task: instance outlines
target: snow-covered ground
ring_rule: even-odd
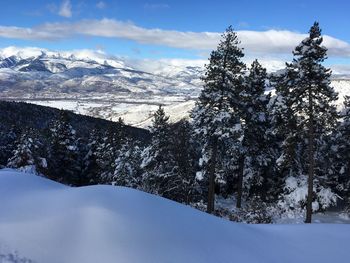
[[[68,110],[81,114],[105,119],[114,121],[118,121],[119,118],[123,118],[126,124],[131,125],[136,127],[147,128],[152,125],[153,113],[158,109],[159,105],[163,105],[167,115],[170,115],[170,122],[176,122],[184,118],[188,118],[191,111],[195,103],[195,100],[181,101],[176,101],[172,100],[168,101],[164,98],[156,98],[147,101],[135,100],[120,100],[116,99],[116,101],[103,99],[90,101],[85,99],[83,100],[75,99],[67,100],[63,99],[55,100],[23,100],[23,101],[39,105]]]
[[[175,122],[188,117],[195,103],[195,98],[193,97],[189,98],[181,95],[177,96],[157,96],[155,95],[146,99],[144,98],[136,98],[110,95],[110,96],[100,98],[96,97],[79,99],[80,98],[66,99],[44,99],[20,99],[26,102],[46,106],[62,109],[70,110],[76,113],[117,121],[121,116],[127,124],[137,127],[146,128],[152,124],[152,115],[157,109],[160,104],[165,106],[164,107],[166,114],[170,116],[170,121]],[[338,99],[337,106],[340,111],[343,107],[344,96],[350,93],[350,80],[344,79],[332,80],[332,85],[338,93]],[[199,94],[200,89],[201,89],[199,85],[197,90]]]
[[[343,262],[348,262],[348,245],[350,241],[350,224],[317,224],[307,225],[303,224],[285,225],[251,225],[234,223],[206,214],[186,206],[155,196],[127,188],[100,185],[76,188],[67,187],[43,178],[10,170],[0,170],[0,197],[1,201],[0,218],[0,258],[1,262],[84,263],[108,262],[129,263],[133,262],[152,263],[174,262],[178,263],[233,262],[258,263]]]

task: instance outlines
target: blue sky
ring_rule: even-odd
[[[92,0],[34,0],[30,1],[12,0],[2,2],[0,13],[0,47],[13,46],[35,46],[54,50],[97,49],[113,55],[140,58],[156,59],[165,58],[202,59],[207,57],[211,49],[215,48],[219,35],[230,23],[236,30],[241,31],[242,44],[245,48],[248,58],[253,57],[269,60],[280,60],[288,57],[294,47],[303,37],[315,20],[319,21],[325,35],[331,37],[324,42],[329,49],[330,63],[337,64],[349,64],[350,50],[350,1],[342,0],[328,1],[320,0],[300,1],[278,0],[280,1],[264,0],[237,1],[233,0],[199,1],[142,1],[130,0],[126,1]]]

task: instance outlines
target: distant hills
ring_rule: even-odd
[[[0,100],[6,100],[27,101],[32,103],[71,110],[78,113],[110,120],[117,120],[120,116],[129,124],[141,127],[147,127],[151,122],[151,114],[160,104],[165,105],[165,109],[173,121],[186,117],[201,89],[201,77],[203,73],[203,68],[198,66],[175,66],[170,65],[156,71],[156,74],[138,70],[122,60],[110,57],[101,56],[94,54],[76,54],[65,52],[54,52],[37,48],[27,48],[19,49],[11,47],[0,51]],[[334,86],[340,94],[340,100],[344,94],[350,94],[350,77],[346,75],[335,75],[333,82]]]

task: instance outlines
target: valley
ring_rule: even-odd
[[[20,101],[62,109],[70,110],[76,113],[116,121],[122,117],[126,123],[137,127],[146,128],[151,125],[151,115],[157,109],[159,105],[163,105],[166,112],[170,117],[170,121],[175,122],[187,117],[193,107],[202,87],[201,78],[203,71],[203,67],[195,66],[179,66],[175,67],[169,64],[154,74],[134,68],[126,62],[120,59],[107,57],[100,57],[95,54],[82,55],[69,53],[55,52],[33,48],[21,49],[0,50],[0,100],[15,101]],[[339,94],[339,101],[338,106],[342,108],[343,96],[350,93],[350,77],[346,75],[333,75],[332,85]]]

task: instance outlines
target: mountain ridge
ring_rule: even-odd
[[[204,73],[204,68],[197,65],[183,65],[179,63],[158,68],[152,73],[141,70],[120,59],[110,56],[98,51],[87,50],[67,52],[56,52],[39,48],[23,48],[10,47],[0,50],[0,99],[7,100],[25,101],[41,105],[71,110],[77,113],[116,121],[121,116],[128,124],[140,127],[148,127],[151,123],[151,115],[160,105],[164,105],[166,111],[170,116],[172,121],[176,121],[187,116],[200,92],[202,84],[201,77]],[[332,75],[332,84],[340,94],[339,106],[343,101],[342,97],[350,93],[350,75]]]

